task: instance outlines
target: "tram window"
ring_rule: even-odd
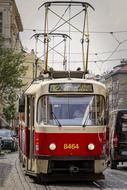
[[[99,126],[99,124],[102,125],[100,124],[104,125],[105,121],[104,123],[105,119],[106,115],[105,117],[105,111],[104,106],[105,108],[105,103],[103,97],[101,96],[96,96],[97,100],[96,99],[97,103],[97,118],[98,122],[97,120]]]
[[[58,119],[62,126],[75,126],[79,125],[82,126],[83,124],[88,125],[103,125],[104,123],[104,115],[105,111],[104,98],[101,96],[97,95],[84,95],[82,96],[72,96],[69,97],[65,96],[44,96],[39,99],[38,106],[38,112],[37,119],[38,123],[40,123],[52,125],[58,125]],[[78,115],[78,117],[74,117],[74,113],[80,111],[81,106],[83,111],[82,115]]]
[[[38,108],[37,119],[38,123],[42,123],[41,122],[45,123],[46,121],[46,97],[44,96],[39,100],[38,104]]]

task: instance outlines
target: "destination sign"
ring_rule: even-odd
[[[49,88],[49,92],[93,92],[93,86],[92,84],[84,83],[53,83],[55,84],[50,84]]]

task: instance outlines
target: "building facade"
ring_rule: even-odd
[[[33,49],[32,49],[30,53],[25,53],[25,56],[23,65],[27,67],[26,74],[23,79],[23,82],[25,85],[23,89],[23,90],[29,86],[30,84],[35,78],[39,77],[40,73],[44,70],[44,63],[41,59],[37,58]]]
[[[109,93],[109,111],[111,111],[117,109],[127,109],[127,63],[119,65],[115,67],[114,68],[112,72],[111,72],[106,76],[105,77],[105,83],[108,89]]]
[[[10,48],[12,48],[20,51],[21,49],[21,42],[19,38],[19,32],[23,31],[23,28],[20,16],[16,5],[15,0],[0,0],[0,33],[5,39],[5,47]]]

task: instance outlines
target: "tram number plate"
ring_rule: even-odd
[[[123,155],[127,155],[127,151],[122,151],[121,154]]]
[[[79,144],[64,144],[64,149],[79,149]]]

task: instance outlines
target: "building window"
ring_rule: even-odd
[[[0,12],[0,34],[2,34],[3,22],[3,14],[4,13]]]

